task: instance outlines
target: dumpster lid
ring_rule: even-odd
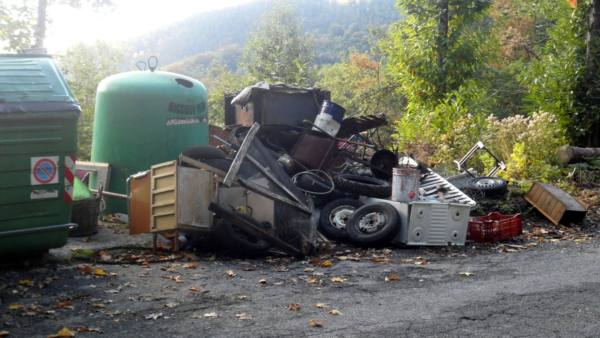
[[[64,111],[79,112],[80,108],[52,57],[45,55],[7,54],[0,54],[0,114],[5,113],[59,112]]]

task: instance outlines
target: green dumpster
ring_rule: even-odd
[[[43,55],[0,55],[0,255],[16,253],[35,253],[62,246],[67,242],[69,228],[73,226],[70,222],[70,218],[75,168],[75,154],[77,150],[77,121],[80,114],[80,109],[58,68],[51,57]]]

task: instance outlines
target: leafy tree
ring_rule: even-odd
[[[243,64],[250,76],[258,81],[279,82],[293,85],[306,86],[313,84],[314,78],[312,61],[313,59],[311,43],[304,34],[304,31],[292,9],[284,3],[278,3],[272,10],[263,16],[257,29],[251,36],[245,47],[243,59]]]
[[[4,49],[7,51],[16,51],[31,46],[33,30],[31,11],[29,7],[25,5],[10,5],[0,2],[0,50]]]
[[[85,44],[81,43],[69,48],[65,54],[58,59],[60,65],[72,91],[81,106],[82,112],[79,122],[78,132],[79,146],[79,157],[83,159],[89,159],[91,148],[92,132],[95,108],[96,89],[100,81],[106,77],[119,71],[120,66],[122,62],[122,54],[121,49],[102,41],[98,41],[92,44]]]
[[[376,60],[373,56],[363,53],[351,53],[347,59],[342,62],[332,65],[322,67],[319,72],[318,86],[331,91],[333,101],[345,107],[348,115],[359,115],[383,113],[390,119],[397,118],[405,103],[404,97],[396,92],[397,85],[384,71],[382,60]]]
[[[407,14],[406,20],[397,23],[390,29],[389,38],[383,41],[383,50],[387,51],[388,65],[387,70],[399,85],[399,90],[407,97],[407,106],[403,117],[397,124],[396,136],[402,148],[409,149],[414,143],[424,146],[424,153],[438,153],[438,160],[446,160],[456,157],[480,137],[479,126],[485,120],[481,117],[490,113],[494,103],[489,93],[490,84],[484,80],[487,70],[488,46],[486,40],[490,33],[491,25],[488,19],[489,0],[438,0],[434,1],[398,0],[399,8]]]
[[[246,75],[239,75],[232,72],[224,65],[219,63],[213,63],[209,68],[207,74],[200,79],[206,87],[208,91],[208,103],[209,123],[216,125],[224,125],[224,95],[228,93],[238,92],[245,87],[252,84],[252,79]]]
[[[48,6],[55,4],[65,4],[77,8],[86,5],[96,8],[113,5],[111,0],[24,0],[21,6],[3,4],[0,1],[0,48],[2,48],[2,42],[4,42],[4,48],[10,51],[16,51],[32,47],[35,48],[43,48],[46,34],[46,28],[48,20],[47,14]],[[37,11],[34,21],[33,13]]]

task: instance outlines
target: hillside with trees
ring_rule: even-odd
[[[171,69],[184,71],[198,75],[198,71],[207,68],[211,63],[216,62],[227,65],[229,69],[235,71],[240,60],[243,48],[249,38],[251,33],[260,23],[264,13],[268,12],[279,1],[271,0],[259,0],[240,6],[201,14],[188,18],[169,27],[152,32],[131,43],[131,54],[133,58],[146,58],[151,55],[158,56],[162,65],[174,64]],[[386,30],[388,25],[400,18],[400,14],[395,7],[395,0],[356,0],[340,2],[329,0],[298,0],[290,3],[303,29],[308,35],[314,47],[316,64],[328,64],[336,62],[350,51],[368,51],[371,36],[370,31]]]

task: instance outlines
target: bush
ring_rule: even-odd
[[[528,117],[520,115],[511,116],[501,119],[491,116],[487,119],[485,143],[495,154],[506,162],[507,170],[499,174],[504,178],[519,181],[542,181],[547,182],[559,180],[561,176],[561,170],[558,164],[556,153],[558,147],[567,143],[566,132],[559,124],[555,116],[545,112],[538,112]]]

